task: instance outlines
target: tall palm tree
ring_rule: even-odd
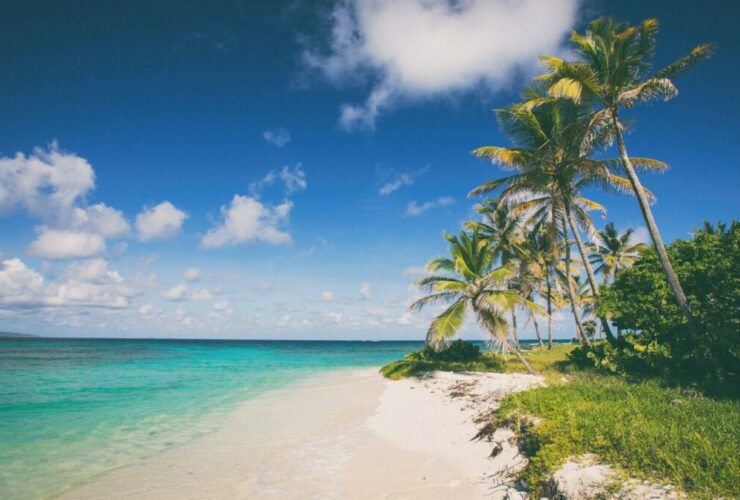
[[[590,263],[596,267],[595,272],[602,275],[605,283],[611,283],[614,279],[616,273],[623,269],[632,265],[639,256],[639,250],[646,245],[639,243],[631,244],[630,241],[633,233],[633,229],[628,229],[621,234],[618,233],[613,223],[607,223],[603,231],[599,231],[599,241],[592,251],[590,258]]]
[[[463,232],[458,236],[444,234],[450,245],[450,257],[440,258],[431,261],[428,265],[429,271],[446,273],[424,278],[418,282],[419,287],[429,293],[411,305],[410,310],[418,310],[430,304],[442,302],[451,304],[432,321],[427,333],[426,341],[432,347],[439,350],[445,348],[461,328],[467,313],[471,310],[480,325],[488,331],[491,344],[499,348],[504,352],[512,352],[531,374],[535,372],[522,354],[518,345],[511,341],[509,326],[505,318],[505,313],[517,306],[539,311],[538,305],[521,297],[517,291],[509,289],[507,284],[513,274],[509,267],[493,267],[493,254],[488,240],[480,238],[476,232],[470,234]]]
[[[499,203],[511,202],[515,213],[529,213],[529,220],[550,219],[551,232],[560,225],[566,238],[570,230],[585,267],[593,295],[599,297],[599,286],[588,260],[588,254],[579,233],[579,228],[595,232],[588,211],[595,210],[606,211],[603,206],[580,195],[585,187],[595,186],[607,191],[632,192],[628,180],[612,173],[610,166],[615,163],[615,159],[595,160],[590,157],[592,150],[608,139],[604,128],[594,130],[590,109],[570,101],[547,99],[542,87],[534,86],[525,91],[525,98],[531,100],[538,96],[542,99],[538,106],[519,104],[496,111],[502,129],[517,147],[486,146],[474,150],[474,154],[491,160],[506,169],[515,170],[519,173],[485,183],[472,191],[470,195],[479,195],[498,190],[502,192]],[[663,166],[662,162],[638,157],[637,162],[642,165]],[[601,323],[610,341],[614,339],[606,319],[601,317]]]
[[[547,82],[550,96],[569,98],[576,102],[594,103],[598,109],[592,120],[594,130],[608,128],[616,138],[622,166],[635,194],[668,281],[680,307],[686,317],[691,315],[685,294],[668,256],[650,207],[649,199],[635,170],[641,165],[628,155],[624,139],[624,124],[619,114],[622,108],[629,108],[639,102],[648,102],[661,98],[668,100],[676,96],[678,91],[671,79],[712,55],[714,47],[708,44],[699,45],[686,55],[659,71],[651,72],[651,60],[655,51],[658,22],[654,19],[645,20],[638,26],[630,26],[607,17],[603,17],[590,22],[585,35],[572,32],[571,39],[578,53],[578,62],[567,62],[557,57],[543,57],[550,72],[538,78]],[[530,100],[530,105],[536,105],[544,101],[541,97]]]

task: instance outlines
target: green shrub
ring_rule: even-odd
[[[677,240],[668,247],[668,252],[688,299],[693,318],[686,320],[681,314],[666,280],[656,253],[652,248],[644,250],[634,266],[619,273],[613,284],[603,289],[598,306],[599,314],[610,315],[614,324],[621,329],[632,333],[616,346],[598,345],[589,350],[581,349],[572,356],[584,363],[589,358],[593,364],[611,371],[633,374],[638,372],[657,375],[679,383],[697,384],[715,392],[738,392],[737,370],[740,362],[740,224],[735,220],[729,228],[698,230],[693,240]]]
[[[481,355],[480,348],[476,345],[461,339],[458,339],[450,344],[448,348],[440,351],[436,351],[429,346],[425,346],[425,348],[420,351],[409,353],[406,357],[407,360],[423,361],[437,361],[460,362],[476,361],[480,359]]]

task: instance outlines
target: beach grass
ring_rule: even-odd
[[[590,453],[616,466],[630,476],[667,482],[679,487],[692,497],[709,498],[720,496],[728,498],[740,497],[740,402],[733,400],[716,400],[704,397],[695,392],[661,387],[655,382],[630,383],[618,377],[585,374],[576,376],[569,383],[535,389],[511,395],[505,398],[495,419],[497,425],[513,426],[518,432],[522,449],[531,458],[523,477],[536,489],[542,487],[547,476],[559,468],[568,458]],[[534,416],[539,423],[530,425]]]
[[[547,386],[509,395],[502,402],[500,410],[494,418],[495,427],[510,426],[518,433],[521,451],[531,459],[522,474],[534,493],[541,493],[547,478],[570,458],[590,453],[612,465],[627,476],[670,483],[694,498],[740,498],[740,402],[736,400],[719,400],[706,397],[697,391],[663,387],[656,381],[629,381],[622,377],[602,374],[579,368],[569,361],[568,355],[576,346],[562,343],[549,350],[538,347],[524,352],[533,368],[545,377]],[[402,360],[383,366],[382,373],[392,379],[415,376],[431,370],[498,372],[527,372],[513,356],[505,358],[498,354],[481,353],[481,359],[458,363]]]
[[[421,375],[426,372],[437,371],[468,372],[492,372],[503,373],[526,372],[526,368],[512,355],[503,355],[498,353],[482,352],[479,356],[469,360],[461,361],[452,361],[421,358],[412,354],[407,356],[403,359],[391,362],[381,368],[381,373],[387,378],[394,380]],[[543,375],[548,383],[560,383],[562,375],[574,370],[568,360],[568,354],[578,346],[574,344],[557,344],[550,350],[541,347],[537,347],[523,351],[524,356],[536,371]]]

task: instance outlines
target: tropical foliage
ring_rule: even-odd
[[[667,164],[653,158],[628,156],[622,112],[638,103],[676,97],[675,77],[712,54],[713,46],[700,45],[671,65],[653,72],[651,65],[659,25],[652,18],[634,27],[606,17],[590,22],[584,34],[572,33],[573,60],[543,56],[547,71],[524,90],[521,101],[495,111],[501,129],[510,144],[479,147],[472,152],[506,171],[504,175],[473,188],[471,196],[491,196],[475,207],[480,219],[466,222],[461,236],[447,236],[451,256],[430,262],[431,275],[418,283],[426,293],[411,309],[444,302],[428,329],[427,343],[435,352],[444,350],[461,329],[467,313],[473,316],[488,334],[492,345],[521,357],[518,334],[520,326],[532,325],[540,344],[544,344],[540,324],[547,324],[548,347],[552,345],[553,317],[562,309],[569,309],[582,349],[573,355],[616,371],[642,370],[673,377],[683,371],[687,380],[727,384],[737,367],[738,283],[732,266],[737,267],[737,225],[704,225],[693,242],[675,242],[667,252],[649,206],[656,198],[643,185],[636,172],[666,172]],[[590,197],[599,192],[629,195],[637,200],[653,244],[651,248],[631,241],[633,229],[619,233],[611,222],[598,232],[591,214],[607,215],[606,207]],[[616,141],[617,156],[608,157]],[[595,343],[603,334],[609,343]]]
[[[671,296],[671,290],[662,271],[655,249],[643,249],[633,267],[621,271],[617,274],[613,284],[603,290],[599,305],[601,312],[610,314],[614,323],[629,333],[623,344],[615,347],[603,346],[590,350],[586,355],[595,364],[613,371],[629,374],[649,374],[680,383],[697,383],[710,392],[737,392],[740,385],[737,372],[740,365],[740,246],[740,223],[733,221],[729,226],[720,223],[716,228],[707,224],[696,232],[692,240],[678,240],[668,246],[668,253],[685,288],[692,315],[690,320],[686,319]]]

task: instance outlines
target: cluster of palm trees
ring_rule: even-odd
[[[518,356],[526,364],[519,350],[517,331],[517,312],[524,311],[542,343],[538,318],[546,318],[548,342],[551,346],[553,310],[569,305],[580,342],[589,344],[597,321],[608,341],[616,341],[607,317],[592,318],[601,285],[636,259],[638,246],[630,244],[631,231],[619,235],[612,223],[597,233],[590,215],[594,211],[606,214],[605,207],[584,195],[588,189],[635,196],[670,286],[685,317],[691,316],[684,292],[669,259],[649,205],[655,196],[642,186],[637,171],[663,172],[667,167],[662,161],[628,155],[624,137],[625,125],[619,112],[641,102],[672,98],[678,93],[671,79],[713,53],[711,45],[700,45],[668,67],[653,72],[650,68],[659,24],[653,18],[633,27],[607,18],[592,20],[584,35],[574,32],[571,37],[576,58],[573,62],[554,57],[542,57],[548,71],[539,77],[522,93],[522,101],[495,112],[502,130],[512,142],[511,146],[486,146],[474,150],[474,154],[508,170],[510,174],[483,184],[470,191],[471,196],[497,194],[476,207],[482,220],[465,223],[465,231],[458,236],[445,235],[450,244],[450,258],[432,260],[428,268],[435,274],[418,282],[429,294],[412,305],[415,310],[436,301],[450,304],[430,325],[426,341],[441,349],[460,328],[466,313],[472,311],[495,345]],[[616,141],[618,158],[602,157]]]

